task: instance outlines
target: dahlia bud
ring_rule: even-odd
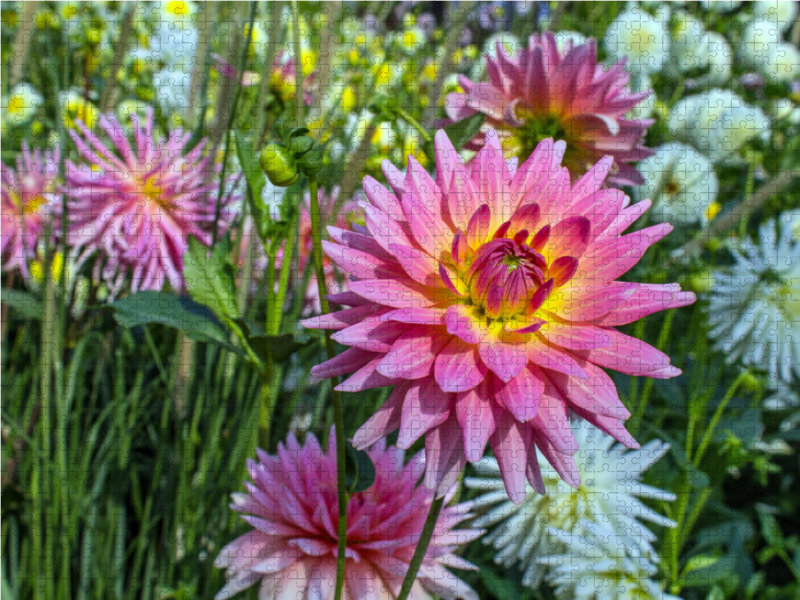
[[[262,150],[259,160],[261,166],[271,183],[279,187],[287,187],[297,182],[300,176],[295,160],[284,145],[276,143],[270,143]]]

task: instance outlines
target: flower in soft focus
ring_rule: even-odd
[[[769,135],[771,124],[770,120],[762,109],[757,106],[743,106],[733,107],[723,113],[717,121],[715,127],[709,131],[708,137],[710,146],[709,157],[714,161],[721,164],[739,165],[744,162],[739,150],[756,138],[763,138]]]
[[[772,45],[769,49],[764,71],[765,75],[778,82],[789,83],[800,77],[800,50],[794,44],[787,42]]]
[[[675,284],[655,285],[614,281],[635,265],[648,247],[672,231],[665,223],[620,236],[649,206],[649,202],[628,206],[630,199],[618,190],[601,188],[613,162],[608,156],[571,186],[569,171],[559,165],[566,143],[544,140],[518,171],[505,162],[498,135],[492,130],[468,170],[443,130],[435,134],[436,181],[411,157],[405,178],[387,161],[383,165],[392,193],[370,177],[364,179],[366,227],[332,233],[333,241],[322,243],[326,253],[351,279],[349,293],[334,295],[330,300],[353,308],[303,321],[306,327],[337,330],[333,338],[350,349],[311,370],[320,379],[356,372],[336,388],[347,392],[394,384],[389,400],[355,433],[354,444],[364,448],[399,428],[398,446],[407,448],[424,434],[427,460],[426,485],[442,494],[451,488],[466,462],[479,462],[487,443],[491,443],[512,502],[524,501],[526,477],[534,488],[545,492],[535,452],[537,447],[568,484],[578,486],[580,479],[573,455],[579,450],[567,418],[570,410],[632,448],[638,445],[620,423],[629,416],[603,366],[633,375],[668,378],[680,373],[661,352],[614,329],[656,311],[690,304],[696,299]]]
[[[624,541],[613,531],[597,524],[584,521],[578,534],[556,529],[551,529],[551,535],[568,548],[563,554],[544,556],[536,560],[544,567],[548,568],[550,581],[556,588],[555,593],[557,598],[575,600],[681,600],[676,596],[663,592],[657,582],[651,578],[659,574],[656,566],[646,559],[630,555]]]
[[[153,131],[153,109],[149,108],[145,120],[131,114],[133,124],[133,146],[126,136],[126,131],[112,114],[100,116],[98,124],[112,144],[111,148],[79,121],[80,133],[69,132],[79,152],[88,164],[67,162],[67,189],[70,199],[69,243],[83,250],[83,259],[98,250],[102,259],[96,262],[95,277],[106,282],[114,293],[118,291],[128,273],[132,275],[131,290],[161,290],[166,283],[179,291],[183,286],[183,256],[187,249],[190,234],[206,245],[211,244],[219,184],[213,176],[222,166],[203,156],[204,142],[183,154],[192,132],[172,131],[167,138],[158,140]],[[220,211],[219,232],[225,229],[229,215],[224,207]]]
[[[480,477],[465,478],[465,487],[488,492],[473,501],[475,508],[484,514],[472,523],[479,528],[494,528],[483,539],[484,544],[491,544],[498,552],[494,560],[508,568],[519,562],[524,572],[522,584],[533,587],[539,586],[545,569],[537,560],[553,554],[555,541],[548,533],[548,526],[574,533],[582,531],[581,520],[585,519],[608,528],[618,535],[628,552],[633,556],[658,560],[652,545],[657,537],[638,520],[650,521],[664,527],[675,527],[675,522],[665,518],[642,503],[638,497],[666,501],[674,500],[674,495],[641,483],[642,474],[662,457],[670,446],[654,439],[639,450],[626,451],[624,447],[615,444],[615,440],[584,422],[573,426],[575,437],[581,449],[576,456],[582,482],[579,488],[572,489],[559,480],[558,474],[545,463],[542,469],[542,476],[548,488],[548,495],[541,495],[528,485],[525,500],[519,507],[509,502],[504,491],[497,460],[485,457],[475,468]]]
[[[681,11],[676,16],[677,25],[672,34],[672,40],[670,46],[670,69],[675,73],[688,73],[702,84],[721,85],[728,81],[731,76],[733,57],[733,51],[725,38],[718,33],[706,31],[702,22],[688,13]]]
[[[253,483],[246,483],[247,493],[234,493],[232,506],[253,529],[223,548],[214,565],[225,569],[228,582],[214,598],[224,600],[255,584],[260,586],[259,597],[292,600],[302,598],[333,599],[336,578],[337,537],[337,504],[335,440],[331,431],[326,452],[311,433],[302,446],[291,433],[285,445],[280,443],[275,457],[259,449],[257,461],[248,460],[248,470]],[[370,489],[352,494],[347,505],[347,558],[345,566],[345,598],[355,600],[370,598],[395,598],[399,591],[433,499],[433,492],[417,484],[424,467],[422,453],[416,455],[404,466],[404,451],[380,442],[367,451],[378,474]],[[475,569],[472,565],[454,554],[457,547],[481,536],[480,530],[454,529],[457,524],[471,517],[471,503],[462,503],[442,510],[410,598],[424,600],[432,593],[446,599],[478,600],[475,591],[445,568]]]
[[[2,116],[3,128],[20,126],[28,122],[37,111],[43,101],[42,97],[32,85],[24,83],[18,85],[13,88],[8,96],[3,98],[2,107],[3,111]]]
[[[738,8],[743,4],[743,0],[700,0],[699,4],[705,9],[713,13],[730,12]]]
[[[689,143],[716,162],[721,161],[727,163],[740,161],[737,151],[748,141],[769,132],[770,122],[761,108],[748,105],[740,96],[729,90],[713,89],[706,92],[684,98],[675,105],[670,113],[667,124],[672,135],[682,141]]]
[[[730,249],[736,261],[728,271],[715,271],[710,306],[711,338],[716,340],[716,347],[727,356],[728,363],[742,359],[743,364],[766,370],[772,387],[781,382],[791,382],[793,372],[800,377],[800,290],[800,243],[793,231],[800,217],[785,213],[778,218],[778,224],[773,220],[761,225],[759,229],[759,244],[748,238]]]
[[[479,112],[486,114],[487,120],[482,131],[465,148],[476,150],[484,143],[485,131],[496,127],[506,155],[525,161],[540,141],[548,138],[563,139],[568,144],[562,161],[576,179],[605,155],[613,156],[614,162],[608,182],[617,185],[636,185],[643,181],[631,163],[653,154],[641,141],[652,120],[626,120],[624,115],[648,96],[650,92],[632,93],[627,85],[630,76],[621,61],[605,70],[597,64],[595,41],[591,38],[585,45],[573,46],[567,41],[563,53],[557,50],[554,35],[546,33],[531,36],[528,49],[510,56],[498,43],[495,57],[485,56],[490,82],[475,83],[462,76],[459,81],[466,94],[448,94],[446,105],[447,117],[457,121]]]
[[[758,0],[753,3],[753,11],[756,19],[761,19],[770,21],[776,24],[781,32],[784,32],[793,26],[798,15],[798,10],[800,6],[797,1],[793,0],[788,1],[782,0]]]
[[[294,57],[280,49],[273,62],[273,66],[270,78],[270,90],[283,101],[287,102],[295,97],[296,91],[296,73]],[[303,100],[306,106],[310,106],[313,101],[313,96],[310,90],[313,72],[303,78]]]
[[[2,163],[2,184],[1,191],[2,215],[2,229],[0,254],[2,258],[2,269],[7,272],[18,268],[27,280],[30,276],[28,262],[35,257],[38,244],[44,240],[46,218],[59,203],[60,196],[57,192],[60,155],[58,149],[51,151],[29,150],[27,143],[23,141],[21,154],[17,157],[16,170]]]
[[[609,26],[604,39],[604,45],[610,57],[617,60],[622,60],[627,58],[629,67],[633,70],[643,70],[650,73],[659,72],[667,58],[669,52],[670,38],[667,28],[669,17],[668,8],[662,7],[654,17],[640,8],[633,5],[617,16],[616,20]]]
[[[782,35],[780,25],[773,20],[760,19],[750,23],[742,34],[739,44],[738,57],[747,65],[755,68],[761,73],[771,79],[780,82],[790,82],[795,79],[800,68],[800,51],[792,44],[781,40]]]
[[[778,122],[783,121],[791,125],[796,125],[800,124],[800,106],[788,99],[780,98],[775,100],[774,100],[769,108],[770,115]]]
[[[706,223],[710,220],[710,209],[716,199],[719,187],[718,180],[710,160],[693,148],[677,141],[655,148],[655,155],[639,163],[639,169],[645,179],[645,184],[635,190],[637,199],[649,198],[654,202],[651,217],[656,220],[674,220],[681,224]]]
[[[94,127],[100,114],[99,109],[88,100],[84,98],[80,91],[76,90],[61,93],[60,96],[62,115],[65,126],[70,130],[77,129],[77,121],[81,122],[90,129]]]

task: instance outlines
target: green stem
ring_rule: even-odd
[[[444,497],[434,499],[427,517],[408,570],[406,574],[399,594],[396,600],[407,600],[417,576],[422,563],[425,556],[434,530],[444,503]]]
[[[299,17],[299,5],[298,0],[292,0],[293,34],[293,43],[295,62],[295,100],[296,118],[298,125],[302,121],[304,100],[303,88],[302,87],[303,81],[300,42]]]
[[[345,449],[343,409],[339,393],[335,388],[337,382],[333,379],[331,393],[333,406],[337,455],[338,534],[337,575],[334,600],[341,600],[344,582],[347,521],[347,506],[349,500],[345,485]],[[315,175],[310,180],[310,207],[312,226],[313,250],[321,310],[323,314],[327,314],[329,310],[322,257],[320,215],[318,196],[318,182]],[[333,343],[329,330],[325,330],[325,341],[327,357],[331,360],[335,355]]]
[[[647,378],[643,389],[642,394],[637,403],[635,418],[632,428],[632,435],[637,435],[640,429],[641,423],[649,400],[653,385],[653,378]],[[666,315],[659,337],[657,344],[657,349],[662,351],[670,333],[675,311],[671,310]]]
[[[727,405],[743,380],[749,375],[749,371],[745,370],[735,380],[726,393],[716,410],[692,461],[693,465],[697,468],[705,453],[710,442],[715,429]]]
[[[426,143],[430,143],[432,139],[430,135],[424,127],[412,116],[400,107],[396,107],[395,109],[399,116],[417,130],[420,134],[425,142]]]

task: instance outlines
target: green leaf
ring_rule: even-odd
[[[710,555],[699,555],[691,558],[687,563],[684,569],[686,573],[697,570],[708,568],[717,563],[721,557]]]
[[[730,580],[736,576],[736,557],[726,556],[720,558],[711,565],[703,568],[698,568],[687,573],[684,583],[685,587],[709,587],[714,583],[722,579]]]
[[[450,124],[444,127],[445,132],[456,150],[459,150],[478,133],[486,118],[482,113],[477,113],[467,118]],[[428,157],[435,158],[435,148],[434,143],[432,140],[424,145],[423,150]]]
[[[3,289],[0,298],[2,302],[20,312],[24,318],[34,320],[40,320],[43,318],[44,310],[43,302],[36,296],[26,291],[10,289]]]
[[[224,322],[231,322],[239,317],[235,281],[235,270],[230,261],[231,244],[227,238],[217,242],[213,249],[209,249],[201,244],[196,238],[190,237],[188,250],[184,256],[184,273],[187,287],[192,298],[197,302],[208,307]]]
[[[456,150],[459,150],[478,133],[486,118],[485,114],[477,113],[460,121],[449,124],[443,128]]]
[[[275,336],[268,336],[260,325],[243,319],[237,319],[233,321],[238,325],[252,350],[265,363],[270,357],[275,362],[281,362],[298,350],[311,344],[312,340],[303,343],[296,341],[292,334],[287,334]]]
[[[357,450],[351,445],[347,443],[345,457],[345,485],[349,493],[354,493],[364,491],[372,486],[376,477],[376,473],[374,465],[368,454],[362,450]]]
[[[162,324],[182,330],[190,338],[196,341],[217,343],[238,354],[244,353],[229,342],[229,333],[223,325],[209,308],[197,303],[187,296],[179,296],[168,292],[144,291],[114,302],[111,306],[114,310],[114,317],[120,325],[128,328],[152,323]]]
[[[266,176],[259,163],[258,154],[240,131],[234,131],[237,155],[243,170],[248,188],[247,198],[259,237],[263,240],[269,215],[267,208],[262,199],[262,192],[266,182]]]
[[[758,511],[758,515],[761,526],[761,531],[768,545],[775,548],[782,547],[784,544],[782,532],[778,523],[774,516],[763,511]]]

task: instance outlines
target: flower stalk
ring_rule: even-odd
[[[421,536],[419,540],[398,596],[398,600],[407,600],[424,558],[444,503],[444,496],[433,499],[430,510],[425,522]]]
[[[345,447],[343,410],[339,393],[336,389],[336,381],[333,380],[331,393],[333,405],[336,445],[338,513],[338,539],[335,599],[340,600],[342,596],[345,572],[345,560],[347,525],[347,507],[349,499],[345,485]],[[329,312],[321,246],[321,233],[320,214],[318,196],[318,181],[316,175],[311,175],[310,180],[310,211],[312,226],[313,247],[314,259],[321,311],[323,315]],[[336,356],[330,331],[325,330],[325,337],[326,352],[329,360]]]

